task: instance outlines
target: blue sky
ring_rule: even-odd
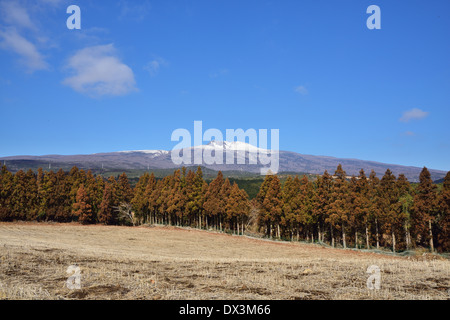
[[[411,0],[387,1],[382,0],[232,1],[132,1],[0,0],[0,156],[58,154],[83,154],[124,150],[171,149],[178,143],[170,141],[172,132],[180,127],[193,131],[194,120],[202,120],[204,129],[273,129],[280,129],[280,149],[307,154],[353,158],[450,170],[450,18],[450,4],[448,0],[424,1]],[[381,30],[368,30],[366,8],[373,3],[381,8]],[[66,8],[73,4],[81,7],[81,30],[68,30]]]

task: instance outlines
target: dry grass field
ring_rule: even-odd
[[[310,244],[274,242],[202,231],[164,227],[125,227],[85,226],[69,224],[0,223],[0,299],[278,299],[449,299],[450,277],[450,261],[429,255],[405,258],[350,250],[332,249]],[[381,290],[367,290],[366,282],[369,276],[366,271],[372,264],[381,268]],[[65,273],[70,265],[79,265],[81,272],[81,289],[72,290],[67,287],[66,281],[70,274]]]

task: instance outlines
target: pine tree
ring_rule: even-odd
[[[133,210],[136,212],[136,216],[140,223],[144,223],[145,219],[149,216],[149,198],[146,192],[150,179],[150,175],[146,172],[140,178],[134,189],[134,196],[131,202]]]
[[[169,220],[169,225],[176,224],[183,224],[182,220],[185,206],[186,202],[185,187],[185,168],[183,168],[183,176],[180,171],[181,170],[176,170],[172,178],[172,182],[171,187],[167,194],[167,212]]]
[[[385,232],[391,235],[391,241],[393,252],[397,251],[396,250],[396,235],[404,224],[402,210],[399,210],[400,206],[399,198],[400,199],[399,191],[397,187],[396,177],[392,173],[388,168],[386,172],[382,178],[380,182],[379,192],[380,196],[380,200],[379,201],[382,219],[383,228]]]
[[[117,223],[117,215],[113,208],[117,205],[117,201],[113,198],[115,197],[115,193],[113,189],[113,185],[110,183],[106,183],[105,186],[103,196],[98,215],[98,221],[103,224],[108,225],[112,225]]]
[[[206,228],[212,225],[215,229],[217,226],[218,217],[221,211],[220,204],[220,192],[224,183],[223,173],[219,171],[217,176],[209,185],[206,191],[204,200],[204,204],[203,206],[205,211],[206,217]]]
[[[380,196],[379,193],[379,188],[380,180],[376,176],[375,170],[372,170],[369,176],[368,185],[368,197],[370,201],[369,212],[369,221],[371,221],[373,225],[373,230],[375,235],[376,247],[378,250],[380,247],[380,221],[381,213],[379,203]]]
[[[330,203],[331,192],[332,182],[332,178],[326,170],[325,170],[324,174],[318,178],[316,185],[316,189],[314,199],[314,207],[312,213],[316,222],[317,220],[317,225],[319,238],[319,242],[325,242],[325,237],[326,229],[328,229],[326,225],[326,217],[328,213],[328,207]],[[331,233],[330,236],[330,243],[331,241]]]
[[[26,214],[27,210],[26,203],[27,192],[26,174],[22,171],[24,170],[20,170],[14,174],[12,191],[10,203],[11,207],[11,213],[12,219],[17,220],[26,220]]]
[[[72,221],[72,207],[71,188],[72,190],[71,181],[71,177],[65,174],[65,173],[61,168],[56,174],[56,183],[54,192],[55,194],[55,200],[54,204],[53,211],[50,215],[55,217],[56,221],[65,222]]]
[[[117,181],[117,186],[116,184],[118,201],[120,203],[130,203],[133,198],[133,191],[129,183],[128,177],[127,176],[125,172],[119,176],[119,177]]]
[[[439,213],[437,221],[437,225],[439,226],[437,238],[437,245],[440,251],[446,252],[450,252],[450,170],[444,178],[443,187],[438,199],[438,209]]]
[[[408,250],[413,246],[410,232],[411,226],[411,209],[413,205],[413,201],[414,199],[412,195],[412,191],[411,186],[404,174],[400,174],[397,180],[397,187],[399,195],[399,208],[401,212],[401,218],[402,216],[404,227],[403,225],[404,230],[405,248]]]
[[[149,216],[146,220],[152,224],[156,223],[156,221],[158,210],[157,201],[159,197],[160,193],[160,190],[161,182],[156,181],[155,177],[153,173],[151,173],[145,190],[145,194],[144,195],[147,200],[148,204],[148,208]]]
[[[226,219],[228,226],[229,230],[231,230],[235,233],[240,234],[240,230],[239,224],[243,225],[243,223],[246,219],[248,215],[250,209],[245,191],[239,189],[238,185],[235,182],[232,187],[225,207]],[[243,226],[242,231],[243,233]]]
[[[190,218],[190,224],[191,226],[194,220],[198,228],[202,228],[202,219],[204,199],[204,190],[203,190],[205,182],[203,179],[203,173],[200,167],[198,167],[195,173],[189,171],[188,175],[186,178],[186,194],[187,196],[186,211]]]
[[[9,172],[6,166],[2,166],[0,173],[0,221],[12,221],[13,217],[11,205],[12,195],[14,186],[13,183],[14,178],[11,172]]]
[[[282,189],[282,204],[283,202],[281,223],[282,227],[282,234],[288,233],[292,241],[293,235],[294,230],[297,230],[297,236],[298,234],[299,227],[297,218],[298,202],[296,199],[298,196],[300,189],[300,181],[297,175],[294,179],[289,175],[286,180]]]
[[[39,207],[39,215],[40,219],[52,220],[56,221],[57,203],[56,187],[57,183],[57,178],[56,174],[52,171],[44,173],[38,175],[40,181],[39,186],[39,196],[40,200]]]
[[[225,210],[227,202],[228,202],[232,187],[229,179],[227,178],[226,178],[220,190],[219,195],[219,201],[218,208],[219,210],[217,215],[218,219],[219,229],[221,231],[223,231],[223,224],[226,214],[226,210]]]
[[[423,244],[428,241],[431,250],[433,253],[434,249],[433,228],[436,221],[437,213],[437,200],[436,187],[431,179],[431,175],[426,167],[424,167],[419,177],[420,182],[417,188],[417,192],[414,198],[413,221],[415,234],[419,242]]]
[[[282,202],[281,186],[280,181],[277,175],[274,175],[271,180],[271,183],[267,190],[262,206],[262,212],[264,216],[267,227],[266,235],[273,237],[280,237],[280,225],[282,214],[283,203]]]
[[[89,198],[87,194],[83,183],[79,188],[77,192],[76,201],[73,206],[73,213],[75,217],[78,217],[78,221],[84,224],[88,224],[95,223],[95,217],[93,213]]]
[[[332,185],[331,201],[328,207],[328,213],[326,221],[330,226],[330,231],[332,239],[332,245],[333,247],[335,242],[334,237],[334,230],[341,230],[343,247],[346,248],[346,239],[348,220],[348,213],[350,208],[350,204],[348,190],[348,184],[346,180],[346,172],[343,170],[341,165],[339,164],[335,173],[335,179]]]
[[[296,212],[296,221],[298,225],[301,225],[306,233],[306,239],[309,240],[309,236],[311,236],[311,242],[314,242],[314,226],[317,225],[317,217],[314,213],[314,188],[312,184],[304,174],[302,178],[299,182],[300,182],[298,195],[295,197],[296,207],[295,214]],[[318,233],[318,240],[319,238],[319,231]]]

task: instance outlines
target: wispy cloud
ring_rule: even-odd
[[[426,118],[429,114],[429,113],[417,108],[415,108],[404,112],[401,118],[400,119],[401,122],[409,122],[413,120],[420,120]]]
[[[49,64],[45,61],[44,56],[41,52],[42,48],[50,48],[55,46],[38,26],[39,24],[37,19],[32,19],[37,12],[42,13],[47,7],[59,4],[62,0],[42,0],[36,3],[35,1],[14,1],[8,0],[0,1],[0,48],[14,53],[18,56],[20,64],[23,65],[28,73],[32,73],[38,70],[44,70],[49,69]]]
[[[67,1],[63,0],[41,0],[39,1],[45,4],[48,4],[52,6],[57,6]]]
[[[5,24],[12,25],[18,28],[25,28],[29,29],[36,30],[35,24],[31,20],[26,8],[22,7],[17,1],[4,1],[0,3],[0,9],[2,20]]]
[[[297,86],[294,90],[296,92],[302,95],[307,95],[308,93],[308,91],[305,86],[299,85],[301,86]]]
[[[148,71],[151,76],[156,76],[162,66],[167,66],[168,64],[168,63],[165,59],[158,57],[146,64],[144,67],[145,70]]]
[[[118,5],[120,8],[119,20],[131,19],[135,21],[139,22],[143,21],[151,9],[150,1],[129,1],[123,0],[118,3]]]
[[[21,64],[25,66],[27,72],[32,73],[38,70],[45,70],[49,68],[42,55],[37,49],[35,45],[29,41],[19,34],[15,28],[8,28],[5,30],[0,30],[0,40],[1,38],[0,47],[13,52],[19,55],[19,60]]]
[[[116,51],[113,44],[99,46],[89,47],[79,51],[69,59],[67,67],[73,71],[75,75],[64,80],[63,83],[78,92],[91,96],[115,96],[124,95],[137,90],[135,86],[136,82],[132,69],[120,61],[116,55]]]

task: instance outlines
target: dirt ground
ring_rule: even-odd
[[[405,258],[351,250],[326,248],[318,245],[299,243],[285,243],[240,237],[205,231],[163,227],[133,227],[85,226],[73,224],[0,223],[0,299],[225,299],[274,299],[278,300],[299,299],[450,299],[450,260],[429,255]],[[367,289],[368,266],[377,265],[380,270],[380,290]],[[69,289],[67,282],[72,273],[67,273],[69,266],[79,266],[81,289]]]

